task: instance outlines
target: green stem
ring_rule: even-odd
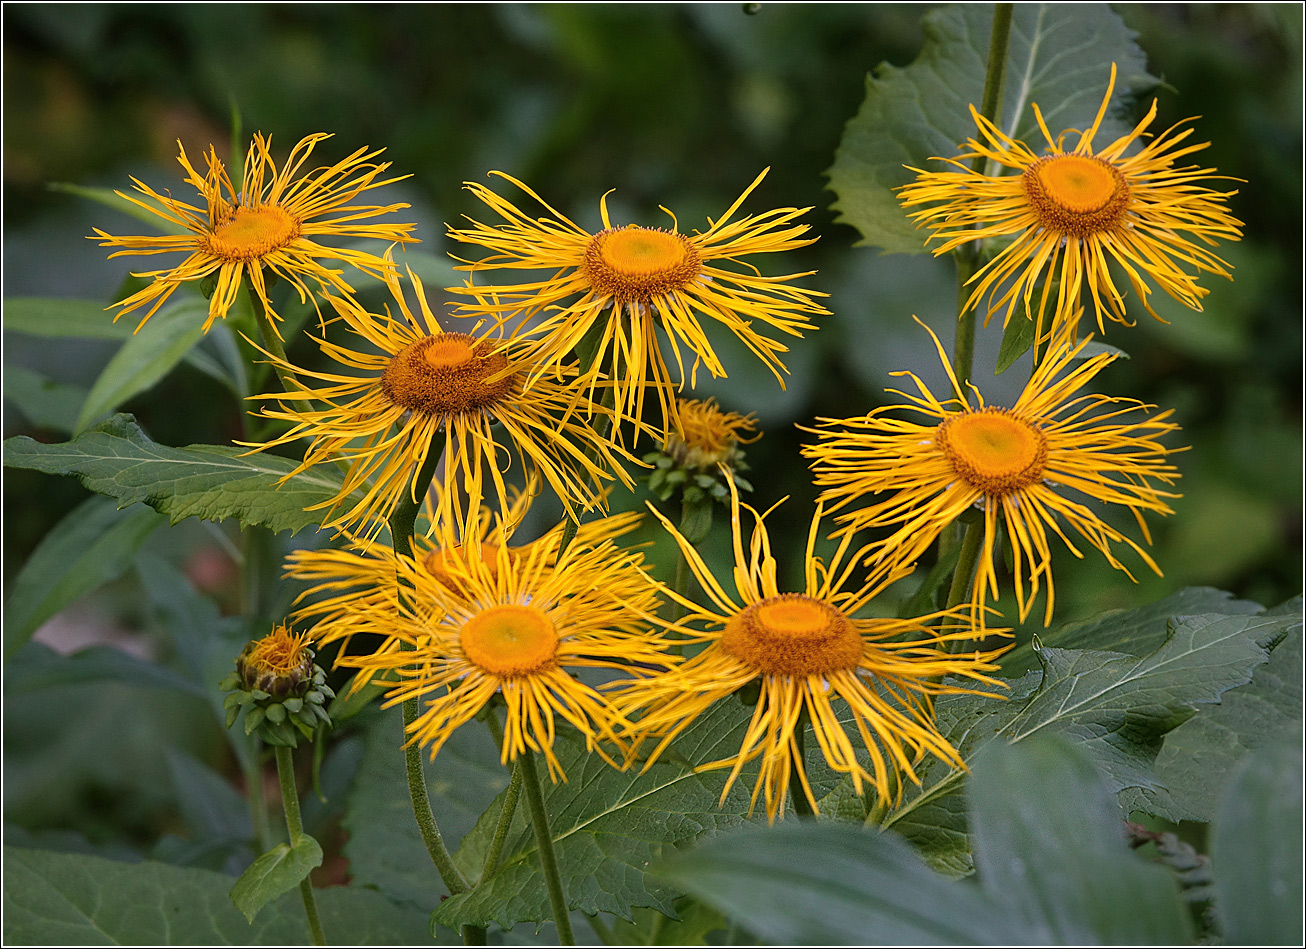
[[[796,723],[794,732],[795,754],[791,761],[790,795],[793,803],[795,813],[800,817],[812,817],[816,815],[804,792],[802,778],[805,773],[805,733],[808,721],[808,715],[805,708],[800,714]]]
[[[454,863],[445,844],[433,814],[423,772],[420,747],[414,742],[404,748],[405,768],[409,793],[414,815],[426,848],[441,878],[452,894],[464,893],[472,889]],[[418,717],[418,702],[415,697],[402,702],[405,737],[411,725]]]
[[[273,367],[280,380],[285,391],[289,392],[302,388],[294,374],[290,369],[283,343],[277,329],[267,313],[262,300],[254,290],[247,277],[244,282],[244,287],[259,330],[262,343],[267,352],[275,357]],[[296,399],[295,404],[302,407],[308,404]]]
[[[984,523],[978,519],[966,525],[958,561],[949,591],[946,608],[951,609],[965,600],[969,592],[984,533]]]
[[[589,373],[598,354],[598,347],[604,328],[603,322],[597,318],[573,350],[578,360],[578,378],[582,378]],[[579,528],[581,515],[578,511],[575,518],[567,516],[555,563],[560,562],[567,549],[574,540]],[[610,411],[615,404],[615,391],[612,386],[607,386],[600,401],[600,406]],[[611,414],[604,414],[594,432],[601,438],[607,437],[611,424]],[[597,456],[597,452],[587,448],[585,455],[592,462]]]
[[[262,757],[262,743],[255,734],[250,745],[250,760],[245,772],[252,822],[252,827],[257,853],[263,853],[270,848],[266,793],[263,782]]]
[[[388,519],[393,549],[396,555],[412,556],[412,540],[416,518],[434,477],[435,470],[441,460],[441,453],[437,452],[433,443],[428,449],[426,459],[418,473],[412,490],[403,493]]]
[[[291,751],[289,747],[277,746],[275,751],[282,798],[290,844],[293,848],[303,835],[303,830]],[[318,914],[313,888],[309,877],[304,877],[299,887],[313,940],[315,945],[327,945]]]
[[[517,759],[523,771],[523,780],[542,872],[544,876],[559,938],[560,945],[575,945],[566,899],[561,880],[543,798],[543,793],[533,753],[527,749]]]
[[[483,865],[480,881],[484,883],[497,869],[499,860],[520,796],[523,780],[521,767],[518,762],[514,762],[510,776],[510,781],[495,831]],[[503,734],[493,707],[486,708],[486,719],[497,746],[502,750]]]

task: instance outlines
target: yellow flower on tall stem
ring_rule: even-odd
[[[1157,114],[1156,101],[1135,129],[1095,152],[1092,142],[1105,116],[1117,76],[1114,63],[1106,94],[1094,120],[1070,150],[1065,149],[1066,133],[1053,137],[1036,103],[1033,108],[1048,149],[1040,156],[970,108],[984,141],[969,139],[957,159],[945,159],[961,171],[929,172],[913,168],[919,178],[898,192],[903,207],[930,206],[909,215],[919,224],[931,228],[937,256],[976,240],[1012,238],[972,279],[974,287],[964,309],[973,309],[987,293],[989,300],[986,318],[1005,307],[1004,326],[1021,301],[1027,317],[1040,321],[1039,340],[1054,334],[1060,324],[1077,320],[1084,288],[1090,294],[1099,329],[1104,330],[1103,317],[1127,323],[1124,298],[1109,267],[1119,266],[1147,312],[1159,319],[1148,301],[1154,284],[1183,305],[1198,311],[1209,290],[1198,284],[1198,273],[1205,271],[1229,278],[1228,264],[1209,249],[1220,239],[1239,240],[1241,222],[1228,213],[1224,204],[1236,191],[1213,191],[1200,183],[1218,178],[1213,169],[1175,163],[1209,146],[1183,143],[1194,131],[1175,125],[1127,155],[1133,143],[1150,137],[1146,130]],[[1017,174],[986,174],[973,171],[967,164],[980,158]],[[1042,321],[1053,286],[1057,288],[1051,325]],[[1037,312],[1030,306],[1038,282],[1043,281]]]
[[[264,416],[293,423],[287,433],[255,447],[263,449],[312,437],[302,462],[285,480],[318,464],[344,460],[349,466],[342,485],[332,498],[308,509],[329,511],[323,527],[351,532],[370,543],[406,491],[417,501],[419,475],[431,452],[443,452],[445,468],[441,505],[432,522],[454,518],[461,526],[473,521],[485,495],[486,472],[501,511],[508,508],[508,489],[499,463],[509,444],[529,477],[535,471],[553,488],[574,520],[578,510],[606,506],[603,483],[618,479],[629,488],[634,482],[621,466],[622,451],[597,435],[585,416],[603,409],[590,405],[574,381],[575,367],[562,367],[527,390],[526,378],[538,366],[537,344],[514,337],[504,338],[442,331],[427,302],[421,281],[408,271],[420,304],[420,319],[409,309],[396,273],[385,277],[403,318],[369,313],[351,298],[327,298],[345,324],[380,354],[319,339],[322,352],[359,375],[303,369],[270,354],[273,365],[319,383],[253,397],[280,403],[262,410]],[[493,424],[499,424],[505,445],[496,440]]]
[[[387,694],[387,706],[418,698],[422,711],[409,727],[409,742],[423,745],[434,758],[455,730],[500,696],[506,712],[501,755],[505,764],[530,750],[544,755],[552,779],[566,779],[553,748],[559,720],[574,726],[592,752],[615,764],[603,741],[623,749],[620,733],[630,724],[603,694],[581,681],[569,670],[587,668],[632,670],[667,667],[680,660],[666,653],[668,641],[650,634],[650,617],[659,605],[656,584],[641,570],[641,556],[620,550],[608,540],[590,548],[574,542],[558,556],[557,545],[539,543],[513,549],[497,544],[492,556],[476,538],[461,542],[446,526],[437,537],[442,576],[409,557],[397,558],[401,582],[412,591],[394,607],[366,604],[355,614],[355,632],[394,637],[400,648],[365,656],[340,656],[335,663],[398,680]]]
[[[103,247],[124,247],[109,257],[185,252],[189,255],[175,267],[135,275],[153,279],[150,285],[114,305],[121,307],[115,319],[150,304],[138,330],[181,284],[217,275],[205,329],[228,314],[246,277],[268,314],[278,318],[268,298],[264,269],[294,285],[302,303],[314,297],[305,277],[322,289],[348,295],[354,291],[330,262],[347,263],[372,276],[382,277],[394,267],[382,257],[359,249],[330,247],[316,238],[371,238],[393,242],[413,242],[414,224],[360,223],[366,219],[410,207],[403,202],[379,207],[349,204],[360,194],[409,176],[377,180],[391,165],[368,161],[383,151],[360,148],[339,163],[299,174],[318,143],[332,136],[319,132],[300,140],[279,172],[270,152],[270,139],[257,132],[246,156],[240,189],[236,188],[212,145],[206,154],[207,172],[200,176],[181,147],[178,161],[187,173],[186,181],[197,189],[204,206],[197,207],[156,191],[133,177],[136,188],[148,201],[118,191],[120,196],[188,234],[116,237],[95,229]]]
[[[358,630],[357,616],[372,609],[397,610],[401,596],[411,595],[411,590],[401,587],[399,559],[410,559],[454,593],[463,592],[456,575],[445,567],[446,553],[435,537],[414,536],[412,558],[399,558],[388,545],[352,543],[349,548],[298,549],[287,557],[286,577],[313,584],[295,600],[299,608],[294,615],[296,622],[312,621],[312,636],[322,647],[338,642],[343,655]],[[521,545],[510,545],[512,534],[539,490],[538,477],[523,491],[510,486],[510,504],[505,514],[481,506],[471,535],[490,574],[497,575],[500,547],[506,547],[509,559],[518,559],[542,547],[546,564],[555,560],[563,531],[561,523],[537,539]],[[578,528],[574,542],[582,547],[596,547],[636,530],[642,519],[642,512],[634,511],[588,520]],[[371,652],[378,654],[396,652],[403,646],[399,635],[386,634]],[[356,676],[351,687],[357,691],[370,680],[373,670],[365,669]],[[441,505],[427,501],[428,522]],[[444,491],[439,481],[432,487],[438,496]]]
[[[868,783],[883,802],[892,802],[901,790],[898,774],[919,784],[914,767],[927,753],[962,768],[960,756],[933,724],[933,695],[982,691],[942,680],[948,675],[995,685],[985,673],[996,670],[995,658],[1004,650],[950,654],[948,641],[972,639],[973,629],[953,623],[948,612],[908,619],[862,618],[856,616],[903,570],[880,571],[858,587],[851,582],[859,556],[848,557],[851,539],[845,536],[828,565],[813,553],[823,513],[818,505],[807,538],[802,592],[782,592],[765,519],[750,508],[756,522],[746,551],[742,536],[741,503],[731,483],[735,597],[715,578],[698,552],[665,517],[657,516],[676,540],[711,605],[704,606],[666,591],[690,610],[681,623],[706,624],[707,631],[695,634],[676,626],[707,647],[679,667],[624,687],[615,697],[625,714],[644,713],[632,730],[637,748],[647,738],[661,738],[645,764],[650,766],[676,737],[714,703],[755,682],[760,686],[754,710],[737,755],[700,765],[700,770],[730,768],[722,802],[747,763],[761,756],[760,772],[752,794],[753,807],[761,795],[771,821],[783,813],[792,778],[811,812],[818,810],[801,755],[805,718],[830,768],[850,776],[859,795]],[[852,735],[840,719],[850,715]]]
[[[987,406],[973,385],[974,404],[960,386],[938,338],[930,331],[952,386],[954,398],[939,400],[913,372],[897,372],[915,382],[919,396],[892,389],[912,404],[880,408],[856,419],[818,419],[818,443],[803,447],[830,511],[848,509],[840,517],[842,533],[885,527],[892,532],[870,549],[871,561],[913,563],[945,529],[974,506],[983,510],[983,542],[973,587],[972,608],[976,623],[984,624],[988,596],[999,596],[996,563],[1000,524],[1004,526],[1014,554],[1014,584],[1020,619],[1025,620],[1041,587],[1047,586],[1045,625],[1051,622],[1054,595],[1049,534],[1056,534],[1076,557],[1083,557],[1061,525],[1065,523],[1113,566],[1133,577],[1112,551],[1111,543],[1126,543],[1158,576],[1161,571],[1143,548],[1102,519],[1085,501],[1124,506],[1133,515],[1146,542],[1151,543],[1143,513],[1172,514],[1166,500],[1180,496],[1155,486],[1172,485],[1180,475],[1165,459],[1173,451],[1158,439],[1178,429],[1167,411],[1147,417],[1150,406],[1128,398],[1076,394],[1117,357],[1112,352],[1084,358],[1088,338],[1073,344],[1065,334],[1056,340],[1011,409]],[[897,417],[903,409],[926,417],[923,423]]]
[[[615,397],[617,419],[640,416],[647,386],[656,391],[667,432],[672,429],[676,411],[673,383],[657,335],[659,324],[666,333],[682,384],[685,376],[682,344],[694,355],[692,378],[701,362],[715,378],[727,375],[703,327],[703,317],[718,322],[737,337],[770,368],[783,387],[783,344],[760,333],[754,324],[768,326],[795,338],[816,327],[811,318],[829,312],[814,301],[826,295],[792,284],[812,272],[766,277],[740,257],[793,250],[815,242],[803,237],[809,226],[791,223],[808,209],[784,208],[731,220],[745,199],[761,183],[765,170],[705,233],[681,234],[673,214],[671,230],[633,225],[613,226],[603,195],[600,205],[603,229],[593,235],[563,216],[524,184],[502,173],[494,173],[520,188],[549,212],[552,218],[532,218],[485,186],[469,182],[466,187],[505,221],[491,226],[471,220],[472,227],[448,231],[453,240],[486,248],[490,255],[459,268],[476,274],[497,270],[547,270],[553,275],[516,284],[449,288],[471,298],[462,311],[498,318],[504,311],[543,316],[532,332],[546,334],[541,366],[532,377],[533,381],[572,352],[596,323],[602,328],[592,360],[595,373],[606,363],[609,377],[619,382]],[[722,267],[728,261],[744,269]]]

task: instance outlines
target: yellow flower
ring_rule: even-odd
[[[722,410],[713,398],[705,400],[678,399],[679,427],[668,436],[664,450],[682,467],[714,471],[718,464],[728,464],[735,459],[738,445],[756,441],[760,434],[745,438],[745,434],[756,430],[756,417],[751,414],[746,416]]]
[[[409,742],[428,746],[433,758],[455,730],[500,695],[506,712],[501,760],[506,764],[529,750],[545,756],[552,779],[566,778],[552,748],[559,719],[575,727],[593,753],[614,764],[600,740],[623,747],[618,734],[630,724],[606,697],[568,671],[581,668],[638,669],[669,666],[679,659],[666,655],[667,641],[648,634],[648,618],[658,606],[657,587],[640,569],[640,555],[623,552],[608,541],[591,548],[574,543],[556,559],[556,545],[536,543],[512,550],[497,544],[492,557],[476,538],[462,543],[445,527],[438,538],[443,576],[435,575],[410,557],[399,557],[400,581],[413,590],[394,607],[364,604],[355,615],[356,632],[394,637],[400,648],[367,656],[341,656],[336,662],[400,680],[387,694],[388,706],[416,697],[423,708],[409,728]]]
[[[771,821],[782,814],[792,774],[813,811],[818,809],[798,749],[798,731],[805,717],[830,768],[850,776],[859,795],[868,782],[884,802],[893,800],[901,788],[894,775],[920,783],[913,767],[926,753],[963,768],[957,752],[934,726],[932,695],[981,691],[942,680],[945,674],[993,684],[987,675],[1002,650],[953,655],[947,650],[947,641],[972,638],[973,630],[947,624],[933,628],[926,624],[952,615],[943,613],[909,619],[857,618],[857,614],[902,571],[881,572],[856,589],[850,581],[858,557],[847,558],[851,539],[845,537],[828,565],[813,554],[823,510],[818,506],[806,541],[803,592],[781,592],[777,582],[777,565],[763,518],[749,508],[756,521],[746,553],[742,539],[739,494],[731,488],[735,598],[717,581],[693,546],[660,513],[658,517],[675,538],[711,605],[705,607],[669,593],[691,610],[682,622],[707,624],[707,631],[695,636],[709,645],[678,668],[627,686],[614,698],[626,714],[645,710],[634,729],[636,747],[649,735],[662,738],[647,760],[650,765],[676,736],[715,702],[756,681],[761,688],[738,755],[701,765],[701,769],[731,768],[722,801],[746,764],[761,755],[761,770],[752,794],[753,806],[761,794]],[[850,717],[855,737],[850,736],[841,719]]]
[[[303,684],[312,681],[314,652],[308,645],[312,640],[307,633],[295,635],[285,624],[279,624],[267,635],[248,644],[237,659],[237,675],[246,689],[257,689],[279,697],[302,692]]]
[[[410,595],[399,586],[400,564],[389,546],[354,544],[348,549],[294,550],[287,559],[286,577],[314,584],[297,597],[296,604],[307,603],[294,613],[296,622],[315,618],[313,636],[322,647],[339,641],[339,654],[344,654],[357,630],[357,615],[370,609],[397,610],[401,595]],[[564,526],[559,524],[538,539],[517,547],[507,544],[538,491],[538,478],[524,492],[510,485],[510,506],[505,515],[480,507],[472,533],[481,557],[492,576],[497,574],[499,547],[506,547],[509,559],[519,559],[542,547],[544,564],[555,561]],[[579,527],[573,542],[582,547],[596,547],[636,530],[642,518],[641,512],[626,512],[587,521]],[[463,592],[456,577],[446,567],[444,549],[433,539],[418,535],[413,538],[413,561],[454,594]],[[385,636],[372,652],[379,654],[399,651],[402,640],[393,633]],[[372,670],[364,669],[356,676],[350,689],[357,691],[372,678]],[[428,501],[425,506],[430,521],[439,505]],[[444,492],[439,482],[434,486],[437,496]]]
[[[598,411],[568,378],[575,375],[574,367],[563,368],[526,390],[525,379],[538,364],[536,344],[513,337],[502,339],[442,331],[427,302],[421,281],[408,271],[422,308],[420,320],[410,311],[395,273],[385,278],[404,319],[368,313],[351,298],[326,297],[345,324],[372,347],[353,349],[321,339],[323,353],[361,375],[300,369],[268,353],[273,363],[321,383],[253,397],[280,403],[262,410],[262,415],[294,423],[286,434],[257,446],[257,450],[312,437],[302,463],[283,481],[313,466],[344,459],[350,467],[335,497],[308,510],[328,509],[324,528],[353,532],[370,543],[407,490],[411,497],[428,452],[441,450],[439,435],[443,430],[444,490],[435,521],[456,516],[461,524],[471,518],[483,500],[486,469],[501,510],[508,508],[508,493],[500,463],[508,454],[491,427],[497,422],[529,477],[535,471],[553,488],[573,519],[576,510],[605,506],[602,482],[618,478],[628,487],[634,484],[616,457],[622,451],[598,436],[583,415]],[[324,403],[316,409],[301,404],[308,399]]]
[[[608,359],[610,379],[620,380],[616,394],[616,419],[641,416],[646,384],[656,391],[667,432],[673,427],[676,410],[670,375],[656,335],[659,322],[665,332],[684,385],[683,344],[694,354],[693,374],[701,362],[716,378],[727,375],[702,326],[702,316],[721,323],[764,361],[784,387],[780,357],[788,347],[758,332],[753,323],[764,324],[793,337],[815,328],[811,317],[828,312],[813,300],[826,295],[791,284],[812,272],[766,277],[748,263],[743,270],[720,266],[748,255],[792,250],[815,242],[801,237],[809,227],[791,223],[808,209],[785,208],[730,221],[744,200],[766,175],[765,170],[706,232],[682,235],[672,214],[672,229],[612,225],[604,197],[600,202],[603,230],[593,235],[564,217],[519,180],[494,172],[538,201],[553,218],[532,218],[481,184],[468,183],[467,188],[505,220],[495,227],[471,220],[473,227],[448,231],[453,240],[486,248],[490,255],[460,268],[475,273],[493,270],[552,270],[552,277],[510,285],[449,288],[473,298],[462,311],[497,318],[505,311],[544,315],[536,330],[547,335],[541,365],[532,380],[564,358],[598,322],[602,331],[593,358],[595,372]]]
[[[1092,124],[1069,152],[1064,148],[1066,132],[1054,139],[1037,105],[1033,107],[1049,153],[1040,156],[1023,143],[1012,139],[970,108],[984,141],[970,139],[953,164],[960,172],[928,172],[916,169],[918,180],[899,191],[903,206],[933,205],[910,216],[934,231],[930,239],[943,241],[933,252],[940,255],[974,240],[1012,237],[1012,241],[972,278],[975,287],[964,308],[971,310],[986,293],[990,297],[986,319],[1005,306],[1004,326],[1020,300],[1032,320],[1031,298],[1040,279],[1045,278],[1037,309],[1041,340],[1062,322],[1077,320],[1083,287],[1091,295],[1099,329],[1104,330],[1103,316],[1127,323],[1124,300],[1108,267],[1113,263],[1123,271],[1147,312],[1157,317],[1148,301],[1152,282],[1176,300],[1197,311],[1209,290],[1198,285],[1197,276],[1203,270],[1229,278],[1228,264],[1209,250],[1220,239],[1239,240],[1241,222],[1225,211],[1224,202],[1237,191],[1217,192],[1199,184],[1215,178],[1214,169],[1174,163],[1209,146],[1183,143],[1193,131],[1175,125],[1127,156],[1125,150],[1142,137],[1157,113],[1155,100],[1146,117],[1130,132],[1096,152],[1092,143],[1106,113],[1117,73],[1113,63],[1107,92]],[[1020,174],[976,174],[966,164],[977,157]],[[1058,286],[1051,330],[1042,320],[1053,284]],[[1011,285],[999,298],[998,291],[1010,279]]]
[[[1158,576],[1161,570],[1139,545],[1105,522],[1083,500],[1124,506],[1133,514],[1146,541],[1151,542],[1142,512],[1173,513],[1164,499],[1179,497],[1153,485],[1172,485],[1180,475],[1164,458],[1172,452],[1157,439],[1179,427],[1168,421],[1170,410],[1146,418],[1150,406],[1131,399],[1076,394],[1117,356],[1108,352],[1083,359],[1087,338],[1074,345],[1065,334],[1056,340],[1011,409],[986,406],[976,389],[973,406],[959,384],[940,343],[931,333],[955,395],[942,402],[912,373],[898,372],[914,381],[920,396],[892,390],[913,404],[879,408],[860,418],[818,420],[820,442],[802,449],[812,464],[821,498],[834,512],[877,494],[884,497],[840,516],[843,532],[886,527],[893,532],[873,546],[872,559],[913,563],[945,528],[974,506],[984,510],[983,538],[972,600],[974,620],[983,624],[988,594],[999,596],[995,560],[999,522],[1004,525],[1014,553],[1014,587],[1022,622],[1042,585],[1047,585],[1045,624],[1050,623],[1054,602],[1049,532],[1057,534],[1076,557],[1083,557],[1060,524],[1063,520],[1115,568],[1130,573],[1112,552],[1111,542],[1128,544]],[[902,407],[926,417],[924,424],[896,417]]]
[[[120,196],[163,219],[170,226],[190,233],[149,236],[115,237],[96,229],[102,247],[124,247],[109,257],[185,252],[190,256],[171,269],[135,274],[154,279],[149,286],[119,302],[118,317],[152,303],[139,325],[143,326],[181,284],[217,275],[205,331],[217,318],[225,318],[235,300],[243,278],[247,278],[269,315],[278,318],[268,298],[263,268],[293,284],[302,303],[314,297],[304,278],[348,296],[354,291],[328,263],[342,261],[378,278],[394,268],[386,260],[366,251],[322,245],[316,237],[371,238],[395,242],[416,242],[409,234],[415,224],[363,224],[358,221],[410,207],[406,204],[367,206],[348,204],[361,193],[402,179],[376,180],[390,165],[367,162],[381,152],[361,148],[342,161],[295,178],[317,144],[331,135],[320,132],[306,137],[295,147],[279,173],[269,151],[270,140],[257,132],[246,157],[240,190],[236,189],[212,145],[205,157],[209,169],[202,177],[192,166],[183,147],[178,159],[206,206],[196,207],[158,192],[133,177],[136,188],[149,202],[118,191]]]

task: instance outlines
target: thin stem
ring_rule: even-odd
[[[303,833],[297,789],[294,774],[291,748],[278,746],[275,751],[282,798],[290,844],[293,848]],[[300,883],[299,887],[314,945],[327,945],[318,913],[311,880],[306,876]]]
[[[273,365],[285,391],[289,392],[302,388],[293,372],[288,368],[289,364],[279,332],[268,315],[260,297],[254,290],[247,277],[244,282],[244,287],[251,306],[264,348],[275,358]],[[302,406],[307,404],[297,400],[295,405]]]
[[[590,372],[598,355],[598,348],[604,328],[602,321],[597,318],[590,328],[578,343],[573,351],[578,359],[578,380],[586,377]],[[595,431],[600,438],[606,438],[611,426],[611,410],[615,404],[615,388],[611,385],[607,385],[600,401],[600,406],[610,412],[601,417]],[[574,540],[579,528],[581,515],[578,511],[574,518],[567,515],[555,563],[560,562],[566,551]],[[591,447],[586,449],[585,454],[588,460],[593,461],[597,456],[597,451]]]
[[[966,599],[970,588],[984,532],[984,523],[978,519],[966,525],[958,561],[949,591],[946,608],[951,609]]]
[[[523,780],[520,762],[514,762],[511,771],[509,784],[494,835],[487,853],[480,878],[480,882],[487,880],[497,869],[503,846],[519,800]],[[493,707],[486,708],[486,719],[497,746],[502,750],[503,734]]]
[[[561,880],[543,798],[543,793],[533,752],[526,750],[517,759],[523,771],[523,780],[542,872],[544,876],[559,938],[560,945],[575,945],[566,899]]]
[[[263,773],[261,759],[262,743],[255,734],[250,747],[250,760],[245,770],[252,821],[252,829],[257,853],[262,853],[269,849],[269,832],[266,794],[263,781]]]

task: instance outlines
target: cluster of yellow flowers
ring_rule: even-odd
[[[546,483],[564,506],[573,531],[588,511],[605,511],[613,483],[634,487],[626,444],[658,435],[682,451],[729,459],[752,419],[675,397],[702,364],[716,377],[727,374],[703,329],[706,317],[733,332],[782,381],[785,346],[765,330],[799,338],[826,312],[820,294],[795,282],[808,274],[768,276],[735,261],[810,245],[795,207],[735,218],[764,171],[706,232],[612,225],[604,197],[601,231],[589,234],[510,176],[548,215],[533,218],[493,190],[467,186],[501,220],[449,229],[448,237],[486,253],[459,263],[468,280],[448,290],[472,332],[444,332],[419,279],[393,263],[393,244],[412,241],[413,225],[359,223],[407,206],[350,204],[359,194],[395,180],[363,148],[335,166],[300,174],[322,134],[304,139],[278,172],[261,134],[251,146],[238,192],[212,148],[205,177],[179,158],[207,206],[192,207],[136,182],[147,201],[132,199],[188,233],[169,237],[114,237],[96,233],[133,255],[188,250],[180,267],[142,275],[154,280],[119,304],[122,314],[152,303],[147,319],[179,285],[217,273],[208,321],[226,317],[244,279],[253,298],[271,314],[263,268],[289,280],[302,298],[326,303],[353,343],[316,339],[332,369],[294,366],[265,338],[265,352],[286,379],[307,381],[259,396],[263,416],[290,424],[255,450],[310,440],[296,473],[338,463],[346,472],[322,525],[347,536],[347,550],[297,551],[289,575],[314,584],[297,618],[319,643],[340,645],[338,664],[356,669],[355,687],[373,680],[389,683],[388,700],[421,699],[409,737],[434,753],[493,699],[507,708],[501,755],[544,754],[553,778],[565,778],[552,747],[559,717],[614,767],[648,766],[711,704],[755,682],[760,687],[738,754],[699,767],[730,769],[723,799],[747,762],[762,759],[753,794],[774,820],[789,795],[817,808],[801,754],[809,723],[826,763],[888,803],[927,755],[963,766],[951,744],[937,731],[932,697],[946,693],[993,691],[999,650],[981,647],[998,596],[1000,525],[1014,552],[1014,592],[1022,621],[1046,589],[1046,622],[1053,612],[1050,532],[1080,557],[1064,524],[1119,569],[1112,543],[1124,543],[1157,569],[1141,546],[1104,521],[1081,498],[1166,515],[1176,472],[1159,437],[1177,428],[1133,400],[1079,393],[1115,356],[1087,354],[1077,331],[1085,285],[1100,325],[1126,318],[1107,262],[1117,263],[1146,307],[1150,280],[1192,308],[1205,293],[1192,270],[1227,275],[1227,264],[1196,243],[1238,237],[1221,203],[1228,196],[1200,187],[1211,170],[1173,165],[1197,148],[1172,129],[1128,156],[1156,109],[1131,133],[1094,154],[1100,112],[1071,152],[1037,117],[1048,141],[1044,156],[975,116],[984,141],[968,141],[955,172],[920,173],[900,196],[941,242],[940,253],[977,239],[1012,238],[977,274],[968,310],[985,297],[1010,320],[1021,299],[1043,356],[1023,393],[1009,409],[987,405],[938,348],[953,388],[938,398],[912,372],[907,404],[855,418],[818,420],[805,452],[822,492],[809,528],[801,590],[781,589],[765,517],[741,502],[730,480],[733,581],[715,578],[695,548],[659,513],[705,595],[704,603],[652,580],[640,555],[617,543],[637,525],[638,515],[597,516],[579,526],[573,541],[563,526],[521,544],[512,541],[528,505]],[[935,540],[971,508],[983,509],[982,544],[969,596],[956,607],[912,618],[864,618],[872,599],[911,572]],[[409,549],[391,551],[374,542],[404,497],[417,504],[438,458],[444,466],[426,503],[428,526]],[[333,262],[385,281],[395,305],[368,312]],[[391,251],[335,250],[312,239],[321,235],[392,241]],[[606,688],[593,688],[572,673],[587,666],[619,673]],[[837,515],[833,557],[815,553],[828,515]],[[961,164],[978,156],[1019,175],[986,175]],[[515,455],[527,481],[516,491],[503,476]],[[514,284],[476,281],[503,271],[533,271]],[[360,634],[378,644],[359,655],[344,648]],[[672,600],[685,615],[663,619],[659,607]],[[644,397],[654,395],[658,419],[650,424]]]

